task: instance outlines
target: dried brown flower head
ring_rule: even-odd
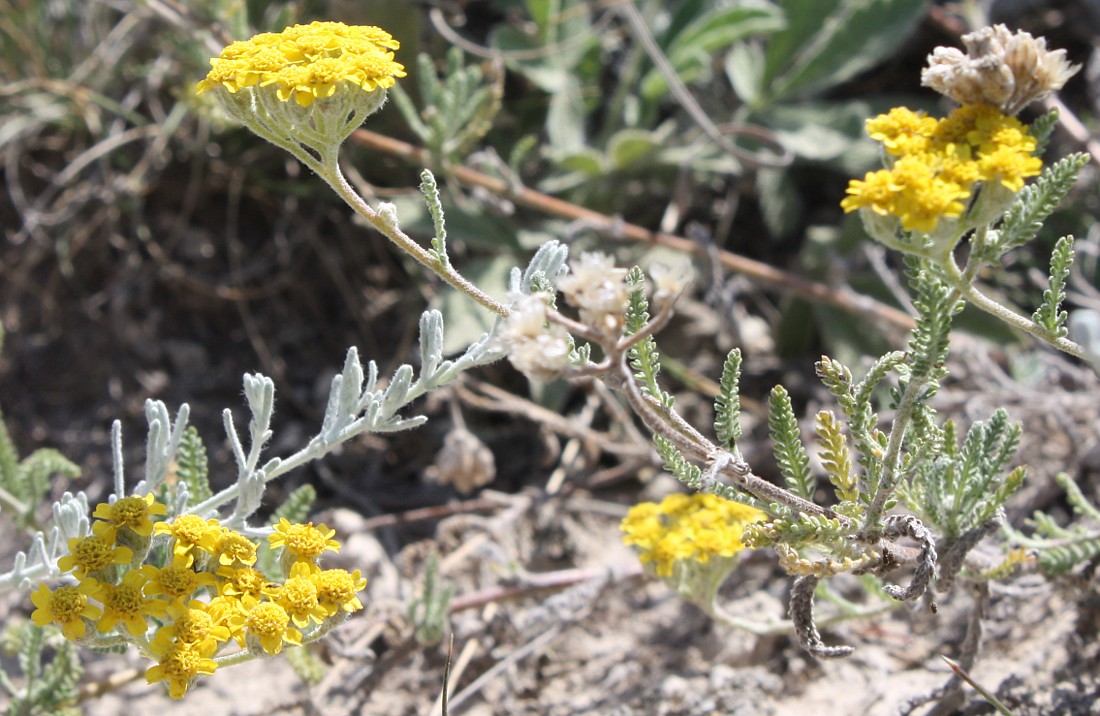
[[[1043,99],[1061,88],[1081,67],[1067,62],[1065,50],[1047,50],[1045,38],[1035,38],[1025,31],[1011,33],[1003,23],[964,35],[961,39],[966,49],[966,54],[956,48],[937,47],[928,58],[928,67],[922,71],[922,84],[964,105],[984,103],[996,106],[1006,115],[1013,115],[1032,102]]]

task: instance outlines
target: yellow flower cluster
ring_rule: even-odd
[[[741,540],[744,525],[765,519],[766,515],[757,509],[710,494],[696,493],[688,495],[677,493],[664,498],[661,503],[646,502],[633,506],[621,523],[624,544],[637,546],[642,563],[654,569],[658,577],[673,576],[674,566],[680,562],[695,562],[705,564],[714,559],[732,557],[745,548]]]
[[[841,205],[846,212],[867,209],[880,216],[896,216],[904,229],[927,233],[934,231],[940,219],[962,217],[977,184],[1000,185],[1014,194],[1022,188],[1025,178],[1039,175],[1042,161],[1034,155],[1036,141],[1020,121],[987,104],[961,106],[941,121],[902,107],[866,121],[869,135],[882,144],[889,158],[890,168],[868,173],[863,180],[851,180]]]
[[[316,562],[325,551],[338,551],[340,545],[326,525],[293,524],[283,518],[268,538],[269,547],[281,555],[285,578],[280,582],[257,570],[257,543],[213,520],[185,513],[170,521],[153,521],[167,510],[151,496],[129,496],[97,507],[91,535],[69,540],[69,554],[57,562],[78,581],[52,590],[43,584],[30,596],[35,608],[31,619],[40,626],[55,622],[68,639],[93,643],[88,628],[105,635],[120,627],[141,645],[153,629],[146,651],[158,663],[145,672],[149,683],[165,681],[172,698],[182,698],[197,675],[213,673],[219,663],[213,658],[230,642],[255,653],[278,654],[285,643],[301,644],[304,628],[314,631],[364,607],[356,595],[367,585],[359,570],[321,569]],[[153,563],[159,554],[165,554],[161,564]]]
[[[293,98],[300,106],[307,107],[317,100],[332,96],[341,85],[354,85],[368,92],[391,87],[397,78],[406,76],[403,65],[394,61],[394,52],[400,43],[382,29],[370,26],[350,26],[337,22],[314,22],[308,25],[295,25],[277,33],[262,33],[247,40],[232,43],[211,61],[212,69],[197,86],[198,94],[221,87],[233,94],[242,88],[275,86],[278,98],[286,102]]]

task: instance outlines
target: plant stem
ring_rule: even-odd
[[[404,252],[437,275],[450,285],[468,296],[488,310],[500,316],[507,316],[510,312],[508,307],[498,302],[451,268],[443,266],[434,256],[397,227],[383,217],[362,198],[350,185],[339,168],[339,163],[333,158],[325,160],[320,174],[345,202],[376,229],[388,238]]]
[[[978,308],[1006,323],[1025,332],[1039,340],[1047,343],[1053,347],[1077,358],[1084,358],[1084,351],[1080,345],[1068,339],[1054,336],[1029,318],[1019,314],[982,293],[974,285],[974,279],[981,265],[968,265],[965,271],[961,271],[954,261],[949,259],[938,263],[960,297],[968,301]]]

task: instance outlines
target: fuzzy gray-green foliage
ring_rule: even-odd
[[[18,664],[23,676],[22,686],[18,686],[6,672],[0,669],[0,686],[10,697],[6,712],[10,716],[78,716],[82,711],[75,705],[78,684],[83,672],[76,645],[65,639],[55,627],[40,627],[31,622],[25,622],[19,626],[9,626],[3,637],[5,651],[16,652]]]
[[[1065,287],[1074,259],[1074,240],[1072,235],[1060,238],[1052,252],[1049,277],[1049,288],[1043,292],[1043,304],[1033,313],[1033,320],[1040,326],[1048,331],[1052,337],[1061,338],[1068,334],[1066,323],[1069,314],[1061,307],[1066,298]]]
[[[493,118],[499,109],[501,96],[500,77],[495,77],[493,82],[486,82],[486,75],[477,64],[465,65],[462,51],[457,47],[452,47],[445,58],[440,78],[431,58],[425,54],[417,55],[417,76],[419,83],[419,92],[423,108],[418,110],[399,83],[390,89],[390,96],[407,124],[430,152],[435,166],[440,167],[458,160],[491,128]]]
[[[1009,526],[1004,527],[1010,541],[1034,551],[1038,556],[1038,565],[1043,572],[1052,576],[1064,574],[1077,567],[1100,557],[1100,509],[1087,499],[1072,477],[1065,473],[1058,473],[1054,479],[1065,492],[1075,518],[1069,525],[1061,526],[1049,513],[1035,512],[1029,521],[1030,535]]]
[[[1022,429],[1019,424],[1010,422],[1007,411],[999,408],[988,420],[975,422],[961,441],[957,438],[955,421],[945,421],[941,454],[916,466],[910,480],[899,485],[898,494],[906,506],[936,528],[949,541],[957,540],[962,534],[989,521],[1022,484],[1025,474],[1022,468],[1010,469],[1011,461],[1017,450]]]
[[[189,426],[185,432],[179,446],[176,458],[176,472],[179,478],[187,487],[190,503],[195,504],[207,500],[213,495],[209,480],[209,468],[205,446],[195,426]]]
[[[1075,182],[1080,171],[1089,162],[1089,154],[1077,153],[1065,157],[1048,167],[1034,183],[1027,185],[1019,192],[998,228],[995,240],[989,242],[977,259],[990,264],[1008,251],[1026,244],[1036,236],[1046,220],[1066,197]]]
[[[284,518],[293,523],[304,522],[312,510],[317,497],[316,488],[307,483],[300,486],[290,493],[283,504],[273,513],[272,522],[274,525]]]
[[[659,354],[656,342],[652,336],[647,336],[629,350],[630,364],[635,372],[635,377],[641,384],[643,391],[655,399],[665,408],[671,408],[674,398],[662,389],[657,380],[661,368]],[[650,318],[648,300],[644,291],[644,276],[639,268],[634,267],[627,274],[626,283],[630,291],[625,323],[626,335],[632,335],[642,330]]]
[[[663,462],[665,469],[684,485],[694,490],[703,490],[727,499],[747,504],[762,509],[758,500],[730,486],[718,482],[704,483],[703,470],[686,458],[676,447],[672,442],[658,435],[653,436],[654,445]]]
[[[916,293],[913,303],[918,312],[916,327],[910,339],[909,350],[911,379],[928,384],[934,393],[936,382],[947,374],[944,366],[950,345],[950,331],[953,318],[962,308],[962,302],[955,297],[950,286],[940,278],[936,270],[924,262],[911,263],[911,282]]]
[[[719,393],[716,397],[714,427],[720,446],[728,450],[736,450],[736,443],[741,437],[739,384],[740,380],[741,355],[740,350],[734,349],[729,352],[724,363],[719,385]]]
[[[420,191],[424,196],[432,221],[434,233],[431,242],[432,248],[430,252],[442,268],[446,269],[450,268],[450,259],[447,251],[445,217],[437,183],[434,176],[430,170],[424,169],[421,174]]]
[[[1034,153],[1035,156],[1042,156],[1054,130],[1058,125],[1059,117],[1059,113],[1056,108],[1038,116],[1029,126],[1028,131],[1036,140],[1036,149]]]
[[[789,394],[783,386],[776,386],[772,389],[769,399],[769,426],[775,460],[788,490],[801,497],[812,500],[815,487],[809,464],[809,460],[802,442],[797,418],[794,413]]]

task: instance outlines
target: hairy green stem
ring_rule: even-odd
[[[507,316],[510,312],[507,306],[495,300],[448,265],[444,265],[430,252],[422,247],[392,222],[387,220],[353,189],[339,168],[339,145],[308,145],[316,155],[307,150],[306,146],[280,127],[272,127],[258,121],[245,121],[249,128],[262,137],[284,149],[317,174],[357,213],[404,252],[456,289],[467,295],[486,309],[500,316]]]
[[[1020,330],[1076,358],[1084,358],[1084,351],[1080,345],[1068,339],[1055,336],[1027,317],[1019,314],[982,293],[973,285],[977,274],[985,264],[971,262],[962,272],[949,256],[946,261],[938,262],[939,267],[943,269],[946,277],[960,296],[981,310]]]
[[[965,287],[964,297],[976,307],[998,318],[1004,322],[1023,331],[1061,351],[1077,358],[1084,358],[1083,348],[1075,342],[1065,338],[1055,336],[1028,318],[1015,312],[985,295],[971,285]]]
[[[453,269],[442,264],[435,256],[386,219],[363,199],[350,185],[339,168],[338,162],[334,160],[325,162],[321,175],[345,202],[376,229],[388,238],[403,251],[444,280],[448,284],[470,297],[484,308],[500,316],[506,316],[510,313],[508,307],[498,302]]]

